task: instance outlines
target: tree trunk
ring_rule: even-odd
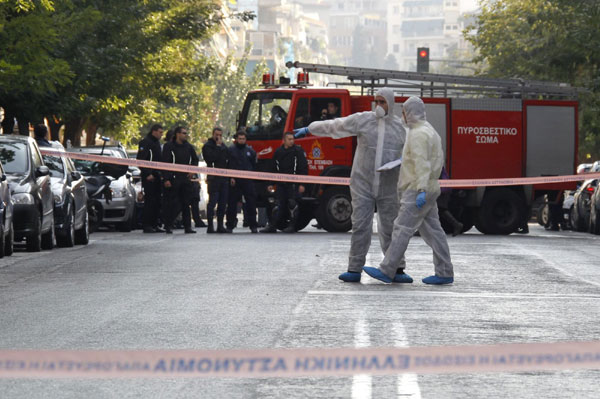
[[[67,149],[68,145],[68,141],[73,147],[77,147],[81,146],[81,133],[83,124],[83,120],[80,118],[77,118],[66,121],[65,125],[64,136],[64,142],[63,144]]]
[[[50,133],[50,139],[54,141],[58,141],[60,140],[59,135],[60,128],[64,125],[62,121],[58,121],[52,116],[48,116],[50,117],[47,117]]]
[[[95,145],[96,135],[98,129],[98,125],[92,122],[88,122],[88,123],[85,129],[86,133],[86,146],[91,146]]]
[[[2,133],[5,134],[13,134],[14,130],[14,121],[15,115],[9,110],[5,108],[4,107],[4,112],[3,119],[1,123],[2,129]]]
[[[19,135],[27,136],[31,135],[30,134],[29,126],[30,126],[29,122],[26,118],[22,117],[18,117],[17,120],[17,124],[19,132]]]

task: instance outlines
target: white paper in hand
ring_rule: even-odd
[[[399,159],[389,162],[383,165],[377,169],[377,172],[388,171],[386,170],[391,170],[401,165],[402,161],[402,158],[399,158]]]

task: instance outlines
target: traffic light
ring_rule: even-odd
[[[421,47],[417,48],[417,72],[429,72],[429,48],[427,47]]]

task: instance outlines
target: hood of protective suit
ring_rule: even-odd
[[[392,89],[388,88],[382,88],[377,91],[375,95],[378,96],[382,96],[386,100],[388,107],[388,112],[386,116],[384,117],[389,118],[390,118],[394,116],[394,107],[395,103],[394,98],[394,93]]]
[[[411,96],[407,101],[403,103],[403,109],[406,116],[406,121],[409,127],[413,127],[419,123],[426,121],[425,105],[420,98],[415,96]]]

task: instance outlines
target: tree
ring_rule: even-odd
[[[474,46],[479,54],[474,60],[479,63],[481,72],[496,76],[565,82],[589,89],[580,97],[580,159],[584,159],[589,152],[599,159],[600,151],[600,55],[597,49],[600,48],[600,3],[594,0],[571,1],[567,0],[481,0],[481,12],[465,32],[466,37]]]
[[[60,28],[52,19],[54,9],[50,1],[17,0],[11,1],[0,1],[0,106],[4,109],[5,115],[2,124],[4,134],[13,133],[14,118],[18,118],[20,134],[29,134],[28,126],[30,121],[41,121],[45,106],[49,100],[58,90],[71,82],[73,74],[67,61],[53,53],[61,38],[59,34]]]

